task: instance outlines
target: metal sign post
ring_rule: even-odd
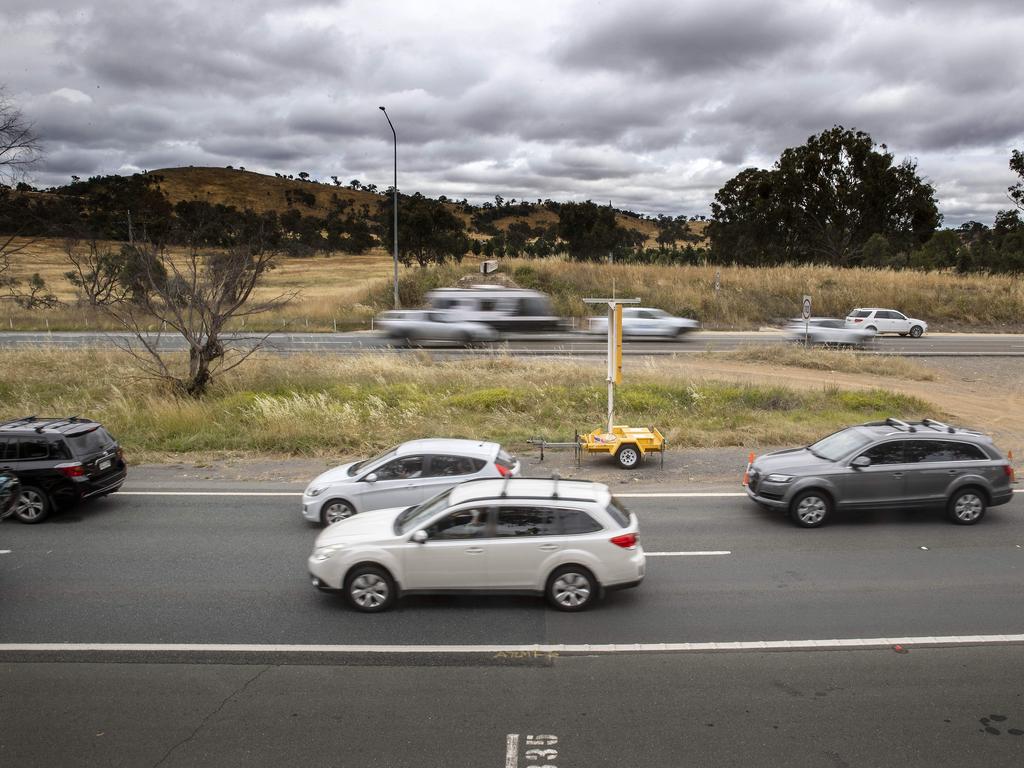
[[[608,432],[612,433],[613,423],[614,399],[614,385],[621,383],[622,377],[622,305],[627,304],[640,304],[640,298],[625,299],[615,298],[598,298],[594,299],[583,299],[586,304],[607,304],[608,309],[607,370],[608,396]]]
[[[804,295],[802,303],[802,314],[805,324],[805,349],[809,344],[809,318],[811,317],[812,299],[810,295]]]

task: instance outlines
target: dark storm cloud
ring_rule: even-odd
[[[621,5],[588,29],[584,29],[567,47],[556,54],[561,61],[574,67],[632,71],[663,77],[746,67],[768,60],[795,47],[814,47],[830,37],[831,29],[824,16],[816,12],[814,6],[744,2],[710,7],[705,4],[660,5],[651,3]]]
[[[743,0],[522,2],[510,4],[392,2],[375,3],[170,0],[160,3],[7,0],[0,10],[0,73],[45,142],[47,154],[37,176],[41,184],[65,183],[68,176],[182,165],[242,165],[252,170],[356,178],[382,187],[392,183],[392,133],[377,106],[386,105],[398,133],[399,181],[402,190],[469,198],[592,199],[649,212],[703,214],[719,186],[745,166],[769,167],[783,150],[837,124],[866,131],[900,160],[910,156],[937,189],[950,218],[966,215],[988,221],[1004,203],[1009,150],[1024,146],[1023,9],[1018,2],[987,0],[965,6],[951,0],[894,4],[877,0],[837,0],[781,4]]]

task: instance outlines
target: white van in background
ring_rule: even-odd
[[[541,292],[527,289],[485,285],[477,285],[467,288],[447,288],[430,291],[427,296],[429,305],[432,309],[448,313],[453,319],[486,324],[501,331],[514,332],[552,331],[560,328],[563,321],[555,314],[550,297]]]

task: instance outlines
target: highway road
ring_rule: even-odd
[[[957,334],[929,333],[919,339],[890,336],[876,337],[861,350],[866,353],[918,356],[954,355],[967,356],[1024,356],[1024,334]],[[425,344],[424,348],[442,351],[446,354],[477,354],[481,351],[502,351],[519,355],[600,356],[606,355],[606,343],[603,337],[580,333],[511,335],[499,342],[468,350],[436,343]],[[746,332],[725,332],[701,331],[689,335],[681,340],[626,340],[623,354],[638,355],[686,354],[731,350],[742,345],[784,344],[786,340],[780,331]],[[283,354],[308,352],[346,354],[380,351],[409,352],[409,347],[395,346],[377,332],[362,331],[347,333],[275,333],[266,340],[265,347]],[[0,336],[0,348],[52,347],[61,348],[122,346],[133,338],[123,333],[73,332],[2,332]],[[164,333],[159,339],[159,347],[166,349],[185,349],[182,337]]]
[[[622,494],[639,516],[649,561],[647,581],[638,589],[613,594],[585,614],[559,614],[532,597],[412,597],[382,616],[360,615],[310,586],[303,568],[317,530],[299,518],[297,487],[210,484],[174,491],[132,480],[124,492],[34,526],[0,523],[0,763],[15,766],[153,765],[564,766],[1022,766],[1024,755],[1024,494],[969,529],[952,525],[938,511],[845,515],[820,530],[805,531],[737,496],[737,488]]]

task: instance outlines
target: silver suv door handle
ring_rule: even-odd
[[[540,550],[549,551],[557,550],[559,545],[553,544],[546,544],[539,547]]]
[[[905,473],[901,472],[893,472],[893,477],[898,479],[903,477]]]
[[[479,547],[466,548],[465,552],[471,554],[478,554],[484,552],[483,548]]]

